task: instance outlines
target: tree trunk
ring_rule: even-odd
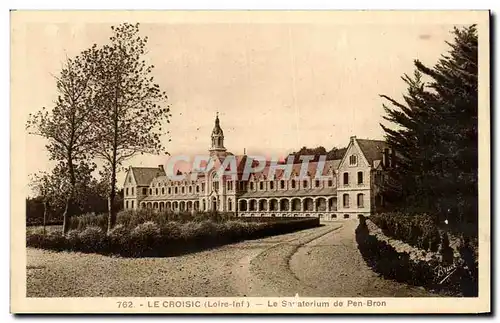
[[[45,200],[43,204],[44,206],[43,223],[43,234],[46,235],[46,224],[47,220],[48,206],[48,202],[46,201]]]
[[[108,234],[115,225],[116,221],[116,211],[114,201],[115,203],[116,191],[116,162],[113,162],[112,164],[110,183],[110,190],[108,198],[108,229],[107,227]],[[116,147],[114,150],[114,157],[115,155],[114,161],[116,160]]]
[[[72,162],[72,159],[71,154],[68,158],[68,170],[70,177],[70,191],[66,200],[66,204],[64,213],[63,214],[63,234],[66,234],[69,230],[69,218],[70,220],[73,204],[74,191],[76,184],[76,179],[74,171],[74,166]]]

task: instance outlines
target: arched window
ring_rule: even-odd
[[[196,193],[199,193],[199,186],[196,186]]]
[[[149,195],[152,195],[152,188],[150,188],[149,191]]]
[[[128,196],[129,194],[129,189],[127,186],[125,195]]]
[[[131,204],[131,208],[134,209],[134,202],[132,199]]]
[[[259,184],[259,189],[262,190],[264,189],[264,183],[262,180]]]
[[[343,184],[345,185],[349,185],[349,174],[348,172],[344,172],[343,177]]]
[[[343,194],[343,207],[345,208],[349,208],[349,194]]]
[[[132,187],[131,190],[131,195],[134,195],[134,187]]]
[[[364,206],[364,194],[360,193],[357,196],[357,204],[358,208],[363,208]]]
[[[158,195],[158,188],[156,188],[155,191],[155,195]]]
[[[162,195],[166,194],[165,193],[165,189],[163,186],[162,191]]]
[[[363,172],[361,171],[360,170],[357,174],[357,178],[358,184],[363,184]]]
[[[269,189],[273,190],[274,188],[274,181],[270,180],[272,181],[269,181]]]
[[[128,209],[128,201],[126,201],[125,204],[125,208]]]
[[[232,211],[232,203],[231,199],[228,199],[228,210],[231,211]]]

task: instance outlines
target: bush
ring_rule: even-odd
[[[97,226],[90,226],[79,232],[78,236],[80,241],[82,251],[91,252],[95,252],[104,249],[105,235],[104,230]]]
[[[458,266],[456,272],[452,272],[450,276],[440,285],[443,278],[447,277],[448,273],[449,264],[439,259],[435,258],[429,261],[419,260],[412,260],[407,253],[397,252],[395,248],[385,241],[378,240],[376,236],[370,234],[364,217],[360,217],[360,222],[355,232],[356,238],[360,252],[367,264],[376,272],[387,278],[418,286],[422,286],[431,289],[437,289],[446,291],[455,295],[472,296],[477,296],[477,279],[474,278],[474,274],[466,271],[462,266]]]
[[[105,229],[95,224],[102,223],[101,216],[89,215],[76,219],[73,225],[82,229],[71,229],[65,237],[59,232],[52,232],[45,236],[37,230],[27,230],[27,246],[32,247],[56,250],[68,250],[137,257],[175,255],[247,239],[253,239],[305,229],[319,226],[319,218],[299,218],[274,220],[263,218],[259,221],[253,220],[246,221],[241,218],[232,221],[230,216],[214,216],[210,214],[195,221],[182,222],[188,217],[180,218],[181,222],[171,220],[178,215],[153,213],[148,211],[135,213],[131,212],[120,212],[118,224],[106,235]],[[150,218],[154,219],[136,225],[136,223]],[[139,214],[138,219],[133,218],[134,214]]]
[[[151,221],[149,221],[144,223],[140,224],[133,229],[130,234],[129,246],[131,251],[133,255],[142,255],[146,256],[150,255],[156,248],[160,238],[160,229],[157,224]]]
[[[386,235],[395,239],[403,241],[410,245],[424,250],[437,251],[441,240],[440,233],[437,225],[429,214],[421,214],[415,215],[396,212],[392,213],[387,213],[373,214],[370,218],[382,231]]]

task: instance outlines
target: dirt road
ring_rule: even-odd
[[[424,290],[380,278],[367,267],[358,251],[354,236],[357,220],[350,220],[279,236],[247,241],[197,253],[177,257],[129,259],[65,252],[59,253],[28,249],[27,270],[27,297],[93,297],[97,296],[116,297],[120,296],[153,297],[175,297],[273,296],[303,296],[348,297],[355,296],[416,297],[435,296]]]

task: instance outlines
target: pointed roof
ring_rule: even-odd
[[[166,175],[164,170],[158,167],[129,167],[132,172],[136,182],[137,187],[138,186],[148,186],[154,178],[160,176],[164,176]]]
[[[215,121],[215,125],[212,132],[212,135],[223,135],[223,131],[220,126],[220,120],[219,122],[218,112],[217,112]]]
[[[365,157],[369,163],[373,165],[374,160],[382,160],[383,154],[385,148],[389,148],[388,144],[384,141],[380,140],[362,139],[356,139],[357,142]]]

